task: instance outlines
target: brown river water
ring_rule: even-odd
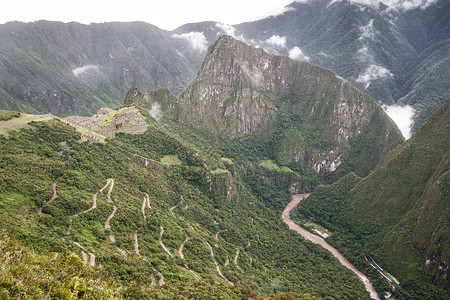
[[[332,253],[332,255],[338,259],[341,264],[349,269],[357,275],[364,284],[365,288],[369,292],[372,299],[380,299],[369,279],[362,273],[355,268],[340,252],[325,241],[325,239],[319,236],[312,233],[300,226],[295,223],[290,217],[290,213],[300,202],[302,200],[309,196],[309,194],[299,194],[297,195],[293,195],[290,203],[286,207],[282,214],[282,218],[283,222],[287,224],[289,228],[295,231],[306,239],[316,244],[320,245],[327,250]]]

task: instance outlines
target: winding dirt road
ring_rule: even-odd
[[[168,253],[171,258],[173,258],[173,256],[171,252],[166,248],[162,241],[162,237],[164,232],[164,228],[161,226],[160,225],[160,230],[159,243],[166,253]]]
[[[286,207],[282,214],[282,218],[283,222],[287,224],[291,230],[293,230],[304,237],[307,240],[320,245],[327,250],[332,253],[332,255],[338,259],[341,264],[349,269],[357,275],[364,284],[365,288],[369,292],[372,299],[380,299],[368,278],[354,267],[339,251],[330,245],[321,237],[313,234],[295,223],[290,217],[290,212],[299,204],[301,200],[306,199],[310,194],[299,194],[297,195],[293,195],[290,203]]]
[[[210,251],[211,257],[216,267],[216,270],[220,277],[221,277],[229,284],[233,286],[235,285],[225,277],[221,272],[218,264],[214,258],[214,254],[213,249],[210,244],[206,241],[205,242],[208,246],[210,249]]]
[[[140,258],[141,256],[139,251],[138,236],[138,230],[136,229],[134,233],[134,246],[135,252]]]

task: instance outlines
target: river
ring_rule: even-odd
[[[332,253],[332,255],[338,259],[341,264],[349,269],[357,275],[361,280],[363,282],[366,289],[370,294],[371,298],[380,300],[380,299],[369,279],[362,273],[355,268],[340,252],[329,244],[321,237],[312,233],[300,226],[295,223],[290,217],[290,212],[296,207],[297,207],[301,200],[307,198],[310,194],[299,194],[297,195],[293,195],[290,203],[286,207],[282,214],[282,218],[283,222],[287,224],[291,230],[293,230],[304,237],[307,240],[320,245],[327,250]]]

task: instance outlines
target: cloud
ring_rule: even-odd
[[[360,74],[356,80],[357,83],[364,83],[365,85],[365,89],[367,89],[370,85],[373,80],[389,78],[393,77],[393,74],[387,69],[381,66],[372,64],[366,69],[364,73]]]
[[[437,2],[437,0],[381,0],[383,1],[375,0],[350,0],[351,3],[356,4],[360,4],[374,7],[378,8],[381,2],[382,3],[394,9],[406,11],[412,9],[418,8],[420,9],[424,9]],[[329,6],[333,4],[338,2],[342,2],[342,0],[332,0]],[[298,2],[305,2],[303,1],[295,1]]]
[[[371,19],[367,25],[366,26],[362,26],[360,27],[361,35],[359,38],[359,40],[363,40],[368,39],[374,40],[376,31],[374,29],[373,23],[374,19]]]
[[[235,33],[236,29],[231,25],[222,23],[217,23],[216,26],[217,27],[221,29],[228,35],[235,37]]]
[[[243,71],[252,82],[255,86],[259,87],[262,86],[263,82],[262,83],[263,78],[263,74],[261,70],[257,69],[251,69],[248,67],[248,63],[240,60],[237,61]]]
[[[286,38],[284,35],[283,37],[276,35],[271,36],[273,37],[268,38],[265,42],[270,45],[279,47],[284,48],[286,47]]]
[[[155,102],[152,106],[150,110],[149,111],[150,116],[156,120],[158,121],[162,118],[163,114],[162,110],[161,109],[161,105],[157,102]]]
[[[73,69],[72,71],[75,76],[79,76],[79,75],[88,71],[92,69],[97,70],[99,67],[96,65],[84,65],[84,66]]]
[[[289,50],[289,57],[293,59],[300,60],[310,61],[309,60],[310,58],[304,54],[303,53],[301,49],[298,47],[296,46]]]
[[[192,49],[203,52],[207,51],[208,43],[205,36],[203,32],[200,32],[194,31],[192,32],[181,34],[173,34],[171,37],[173,38],[184,39],[189,42],[190,45]]]
[[[405,138],[405,139],[409,139],[412,134],[411,130],[413,125],[413,118],[415,114],[414,108],[408,105],[403,106],[395,104],[391,106],[384,105],[383,108],[386,112],[397,125]]]

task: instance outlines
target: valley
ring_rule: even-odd
[[[297,195],[293,195],[291,201],[286,207],[282,214],[282,219],[284,223],[288,225],[290,229],[295,231],[307,240],[319,245],[326,249],[336,257],[342,265],[346,267],[356,274],[361,280],[364,284],[367,291],[369,292],[372,299],[380,299],[372,284],[368,278],[364,274],[359,271],[337,250],[326,242],[325,239],[317,235],[311,233],[295,223],[290,216],[291,211],[296,208],[301,201],[307,198],[310,194],[299,194]]]
[[[85,24],[42,21],[31,23],[11,22],[0,26],[0,109],[0,133],[0,298],[9,299],[367,299],[449,299],[450,225],[450,138],[447,39],[446,15],[440,10],[449,6],[440,0],[427,7],[401,11],[354,2],[321,0],[291,3],[283,14],[229,27],[213,22],[191,23],[167,32],[145,22]],[[381,105],[409,105],[415,114],[413,136],[407,138]],[[194,31],[204,47],[193,49],[192,40],[184,38]]]

